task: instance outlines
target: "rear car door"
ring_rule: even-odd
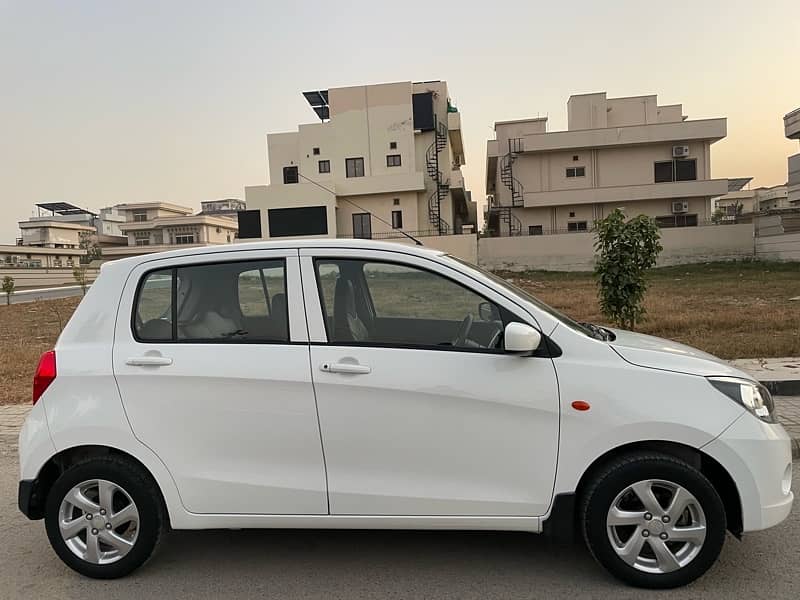
[[[148,261],[132,270],[118,312],[113,356],[114,371],[133,433],[157,454],[171,472],[186,510],[197,513],[242,514],[327,514],[327,497],[323,458],[308,360],[308,343],[296,249],[230,252]]]
[[[311,364],[325,452],[331,515],[536,516],[545,514],[551,502],[558,446],[559,404],[554,364],[548,356],[521,357],[503,353],[501,338],[504,323],[517,319],[535,325],[532,318],[503,296],[451,268],[424,258],[392,252],[319,248],[300,251],[311,343]]]

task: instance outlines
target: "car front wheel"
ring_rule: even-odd
[[[595,478],[583,498],[581,513],[585,540],[594,557],[617,578],[636,586],[650,588],[669,588],[685,585],[705,573],[716,560],[724,543],[726,520],[723,503],[714,487],[703,474],[689,464],[672,456],[656,454],[637,454],[616,459]]]
[[[114,578],[124,576],[143,564],[153,553],[165,524],[164,513],[159,495],[152,481],[136,464],[119,457],[107,456],[87,460],[72,466],[59,476],[48,494],[45,513],[45,525],[51,545],[62,560],[75,571],[92,578]]]

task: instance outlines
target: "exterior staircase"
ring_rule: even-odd
[[[441,123],[434,121],[434,140],[426,151],[425,158],[427,174],[435,184],[435,189],[429,198],[428,202],[429,220],[433,228],[441,235],[447,235],[450,231],[450,225],[441,217],[441,204],[449,196],[449,179],[445,179],[439,168],[439,153],[447,146],[447,128]]]

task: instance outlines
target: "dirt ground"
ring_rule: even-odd
[[[800,264],[748,263],[720,263],[655,269],[652,273],[646,301],[647,319],[636,328],[642,332],[683,342],[724,358],[738,358],[800,356]],[[0,404],[29,402],[32,376],[41,353],[52,347],[61,329],[78,303],[79,297],[0,306]],[[577,320],[608,324],[599,311],[595,281],[590,273],[525,272],[500,274],[552,306]]]

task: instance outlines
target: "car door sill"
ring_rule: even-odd
[[[170,514],[172,529],[204,529],[227,528],[239,529],[256,528],[339,529],[378,529],[431,530],[435,529],[466,530],[524,531],[538,534],[541,530],[541,518],[526,516],[428,516],[338,515],[260,515],[238,514],[200,514],[181,511],[181,514]]]

